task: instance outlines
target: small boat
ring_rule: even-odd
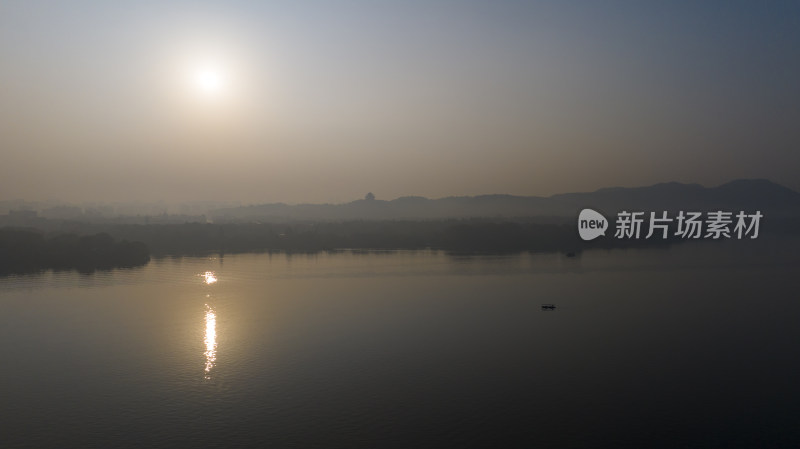
[[[576,253],[574,252],[567,252],[565,257],[572,258],[576,257]]]
[[[554,304],[542,304],[541,306],[542,310],[554,310],[556,307],[556,305]]]

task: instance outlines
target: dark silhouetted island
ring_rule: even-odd
[[[364,250],[439,250],[451,252],[498,253],[529,251],[575,253],[588,248],[618,248],[640,246],[658,246],[673,243],[678,239],[638,240],[601,239],[585,242],[580,239],[573,224],[548,224],[520,221],[499,221],[488,219],[417,220],[358,220],[338,222],[250,223],[227,223],[221,224],[201,223],[137,225],[133,224],[92,224],[72,222],[43,222],[53,227],[48,232],[69,233],[74,240],[76,235],[106,235],[118,240],[142,242],[156,255],[197,255],[210,253],[273,252],[313,252],[349,249]]]
[[[62,234],[46,237],[43,232],[31,229],[21,229],[5,228],[0,230],[0,274],[28,273],[48,269],[74,269],[84,272],[123,267],[132,267],[146,264],[150,259],[148,247],[142,242],[115,241],[107,232],[92,235]]]

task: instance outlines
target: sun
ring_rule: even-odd
[[[197,67],[193,72],[191,78],[191,85],[195,91],[206,96],[216,96],[222,93],[227,87],[228,82],[225,71],[220,67],[212,65]]]

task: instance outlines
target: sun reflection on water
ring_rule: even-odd
[[[215,365],[216,360],[217,344],[216,321],[216,313],[214,309],[206,303],[205,305],[206,309],[205,318],[205,339],[204,337],[206,362],[205,365],[205,378],[209,380],[211,371]]]
[[[213,284],[217,282],[218,280],[214,272],[212,271],[207,271],[202,275],[200,275],[204,278],[204,282],[207,284]]]

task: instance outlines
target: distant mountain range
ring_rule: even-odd
[[[737,180],[710,189],[697,184],[661,183],[646,187],[628,188],[605,188],[593,192],[560,194],[547,197],[504,195],[500,194],[429,199],[422,197],[403,197],[388,201],[372,199],[364,199],[342,204],[305,204],[291,205],[276,203],[213,210],[210,214],[215,222],[242,221],[255,221],[268,222],[301,220],[410,219],[479,218],[547,218],[556,222],[575,218],[582,208],[592,208],[610,215],[620,211],[706,211],[719,210],[735,212],[742,210],[752,213],[757,210],[776,216],[800,216],[800,193],[767,180]]]

